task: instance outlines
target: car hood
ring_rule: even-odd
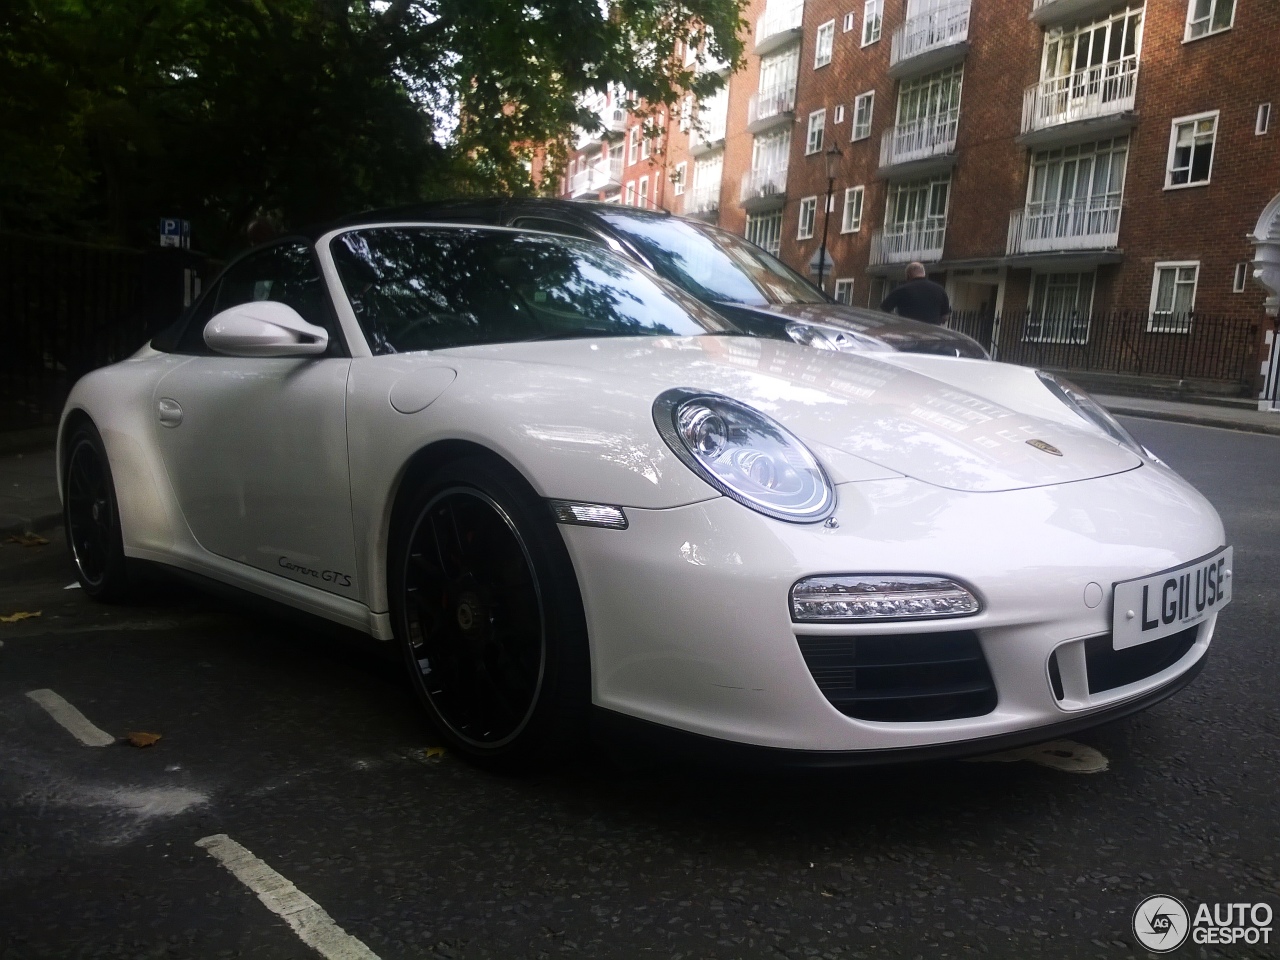
[[[748,305],[716,302],[713,306],[731,316],[744,316],[777,318],[783,321],[833,326],[880,341],[896,351],[986,359],[989,355],[978,342],[961,332],[937,325],[923,322],[880,311],[847,306],[839,303],[824,303]]]
[[[438,352],[433,356],[508,361],[525,369],[490,373],[489,377],[514,378],[527,391],[555,391],[560,383],[572,384],[576,395],[560,400],[590,419],[594,398],[583,394],[584,385],[598,383],[599,403],[652,406],[653,400],[666,389],[680,387],[730,396],[768,414],[805,441],[826,464],[836,461],[833,479],[865,479],[897,473],[952,490],[991,492],[1077,481],[1132,470],[1143,463],[1136,455],[1092,430],[1021,413],[929,375],[877,359],[875,354],[847,354],[816,350],[793,343],[749,337],[709,335],[689,338],[610,338],[481,346]]]

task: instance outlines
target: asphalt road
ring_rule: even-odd
[[[819,777],[699,770],[654,763],[600,761],[519,780],[495,778],[436,751],[395,662],[371,642],[168,584],[148,606],[98,608],[74,590],[64,547],[0,545],[0,615],[40,611],[42,616],[0,626],[0,957],[317,957],[292,928],[196,841],[224,834],[259,859],[311,900],[285,895],[300,929],[323,914],[376,957],[903,957],[1144,957],[1129,929],[1134,909],[1147,895],[1172,894],[1187,902],[1266,902],[1280,915],[1280,696],[1277,692],[1280,544],[1280,438],[1132,419],[1131,429],[1219,505],[1236,551],[1235,599],[1222,618],[1206,671],[1194,685],[1142,715],[1076,737],[1109,761],[1104,773],[1074,774],[1028,762],[940,763]],[[51,689],[112,738],[147,731],[163,737],[152,746],[84,746],[25,694]],[[1272,945],[1184,946],[1176,956],[1280,957]],[[335,957],[369,956],[338,938]]]

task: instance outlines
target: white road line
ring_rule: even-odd
[[[227,835],[213,835],[197,841],[196,845],[203,848],[255,894],[268,909],[285,920],[301,940],[328,960],[378,960],[377,956],[362,942],[341,929],[324,910],[289,881]]]
[[[62,726],[85,745],[99,747],[113,745],[116,739],[94,725],[74,706],[50,689],[30,690],[26,695],[42,707]]]

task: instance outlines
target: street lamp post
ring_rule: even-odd
[[[836,143],[833,142],[829,149],[824,153],[824,157],[828,182],[824,210],[824,224],[823,237],[820,249],[818,272],[818,285],[820,289],[824,289],[824,272],[827,255],[827,243],[829,227],[829,218],[832,201],[833,187],[839,161],[842,155]]]

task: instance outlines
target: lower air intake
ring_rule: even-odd
[[[1164,638],[1117,651],[1112,648],[1112,635],[1106,634],[1085,640],[1085,654],[1089,694],[1096,694],[1143,680],[1160,672],[1178,662],[1189,652],[1196,642],[1199,626],[1195,626]]]

